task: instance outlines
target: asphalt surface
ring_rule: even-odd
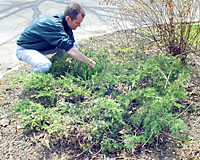
[[[4,74],[10,72],[13,70],[18,68],[24,62],[21,62],[17,59],[15,54],[16,52],[16,41],[24,29],[35,20],[39,18],[47,15],[51,15],[63,13],[63,12],[67,5],[73,2],[79,3],[86,11],[86,16],[80,28],[77,29],[74,33],[76,41],[87,38],[93,36],[100,35],[112,32],[119,29],[114,26],[109,17],[114,16],[107,12],[109,10],[116,11],[116,9],[112,7],[105,6],[99,5],[99,0],[55,0],[25,0],[27,1],[21,0],[1,0],[0,3],[0,78],[2,78]]]

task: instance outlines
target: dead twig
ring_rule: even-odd
[[[187,111],[193,103],[191,103],[184,111],[179,114],[176,118],[180,117],[183,113]]]
[[[163,71],[161,71],[161,72],[165,78],[166,79],[166,83],[164,88],[166,88],[167,84],[171,85],[170,84],[169,79],[171,74],[171,70],[170,72],[168,76],[168,77],[165,75]]]
[[[92,144],[92,145],[88,147],[88,148],[84,150],[79,154],[75,157],[78,158],[79,157],[84,153],[94,146],[94,144]]]

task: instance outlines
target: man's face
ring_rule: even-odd
[[[77,19],[72,20],[69,16],[66,16],[65,18],[67,22],[69,27],[73,30],[76,30],[77,27],[81,27],[80,26],[83,20],[82,14],[80,13],[79,13],[76,18]]]

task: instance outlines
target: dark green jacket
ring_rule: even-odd
[[[75,42],[72,30],[69,27],[65,19],[63,14],[61,15],[55,15],[50,17],[46,17],[38,20],[34,22],[24,30],[17,41],[17,44],[22,47],[28,49],[33,49],[39,51],[45,51],[49,50],[54,49],[57,47],[63,49],[67,51],[73,47],[73,43]]]

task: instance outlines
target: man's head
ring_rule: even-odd
[[[64,13],[65,19],[67,22],[69,27],[73,30],[74,30],[78,27],[79,27],[85,16],[85,12],[82,7],[78,4],[74,3],[70,5],[66,8]]]

